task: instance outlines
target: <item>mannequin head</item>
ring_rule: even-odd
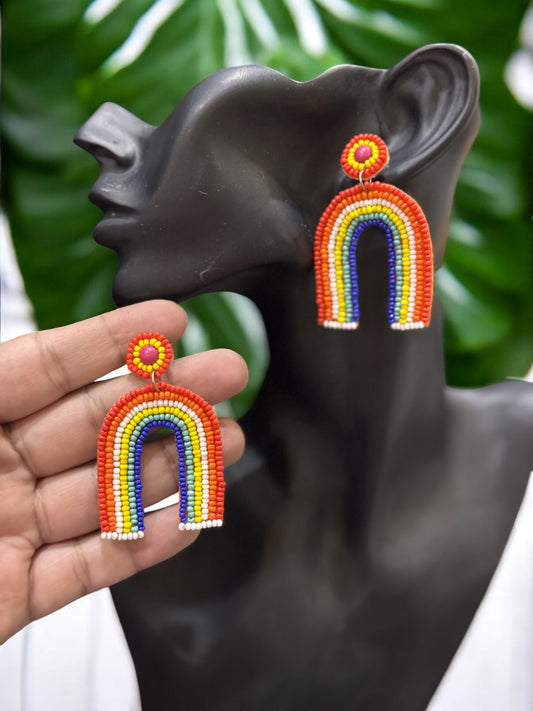
[[[411,194],[424,210],[432,232],[436,268],[441,264],[453,192],[462,160],[478,129],[478,76],[475,64],[466,51],[451,45],[435,45],[419,50],[388,71],[347,65],[336,67],[311,81],[298,83],[268,68],[251,66],[221,70],[194,87],[159,127],[149,126],[116,104],[103,104],[79,131],[74,141],[97,159],[102,171],[89,197],[105,214],[95,230],[96,241],[117,251],[120,260],[113,293],[119,303],[159,297],[181,300],[207,291],[232,290],[252,295],[254,289],[266,289],[280,268],[312,271],[313,233],[323,209],[338,191],[353,184],[343,173],[338,160],[344,144],[356,133],[375,132],[387,142],[391,162],[379,177]]]

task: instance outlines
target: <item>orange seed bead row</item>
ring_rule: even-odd
[[[162,401],[167,400],[182,404],[194,411],[203,422],[207,449],[206,456],[208,464],[209,478],[209,512],[206,521],[181,521],[180,527],[194,527],[219,525],[223,517],[225,483],[223,477],[222,446],[219,422],[213,408],[201,397],[185,388],[164,384],[164,390],[157,390],[151,385],[136,389],[120,398],[105,418],[98,442],[98,487],[100,519],[103,533],[112,534],[116,529],[116,495],[113,488],[113,482],[115,441],[120,424],[131,410],[157,398]],[[195,486],[197,491],[202,485],[195,475]]]

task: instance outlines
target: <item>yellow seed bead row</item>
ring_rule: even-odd
[[[120,479],[121,491],[122,509],[124,524],[123,533],[129,533],[131,529],[131,509],[129,501],[129,488],[127,476],[130,470],[130,465],[128,460],[129,454],[129,444],[134,428],[131,423],[139,416],[138,422],[148,413],[146,409],[141,411],[126,425],[122,434],[120,445]]]
[[[345,216],[336,234],[331,234],[331,238],[335,238],[334,258],[338,305],[339,312],[337,321],[346,322],[346,303],[344,291],[344,276],[342,264],[342,250],[348,229],[353,220],[365,214],[377,213],[381,212],[387,215],[395,225],[398,230],[402,247],[402,292],[400,298],[400,323],[407,323],[407,317],[411,279],[411,261],[409,239],[405,223],[390,207],[379,205],[373,205],[356,208]]]
[[[142,370],[150,373],[158,370],[165,359],[166,355],[166,350],[159,340],[155,338],[149,339],[142,339],[133,347],[133,363]],[[147,365],[142,362],[139,356],[142,348],[147,345],[151,345],[157,349],[159,354],[158,360],[152,365]]]
[[[187,426],[189,431],[193,453],[194,492],[194,502],[195,522],[201,522],[202,518],[201,509],[202,505],[203,487],[202,476],[203,476],[201,456],[200,442],[197,430],[196,425],[190,416],[182,411],[180,411],[180,416]],[[186,489],[190,490],[188,484]]]
[[[371,166],[375,162],[379,155],[379,149],[377,145],[367,140],[360,140],[348,151],[348,162],[350,166],[357,170],[362,170]],[[362,145],[366,145],[370,147],[373,155],[362,163],[358,162],[354,155],[357,148]]]
[[[342,264],[342,252],[344,243],[348,229],[354,220],[363,215],[379,212],[383,212],[387,214],[398,228],[399,232],[404,234],[406,238],[408,236],[402,221],[390,208],[377,205],[359,207],[346,214],[338,230],[336,235],[332,234],[331,238],[335,239],[334,257],[338,304],[339,310],[338,321],[344,322],[346,319],[346,303],[344,291],[344,274]],[[402,237],[402,253],[405,249],[405,241]]]
[[[345,219],[340,226],[336,236],[334,253],[335,271],[337,288],[338,310],[338,321],[345,321],[346,317],[346,303],[343,286],[344,276],[342,266],[342,249],[350,222]]]
[[[402,226],[400,230],[400,237],[402,245],[402,268],[403,278],[401,299],[400,306],[400,316],[399,323],[407,323],[408,304],[411,281],[411,258],[409,241],[409,237],[405,226],[402,222]]]
[[[331,234],[331,239],[335,240],[334,254],[335,270],[337,290],[337,296],[339,308],[339,316],[337,320],[341,321],[345,321],[346,317],[346,303],[344,291],[344,275],[342,265],[342,252],[348,229],[354,220],[360,216],[372,212],[368,207],[358,207],[349,213],[347,213],[338,229],[337,234]]]
[[[331,237],[335,239],[334,257],[337,292],[337,296],[339,308],[339,314],[337,320],[342,322],[346,322],[346,302],[344,290],[344,275],[342,265],[342,251],[347,232],[349,227],[353,221],[363,214],[369,214],[370,210],[365,207],[358,207],[345,216],[339,228],[336,236],[332,234]]]
[[[399,232],[402,249],[402,290],[400,298],[400,316],[399,323],[407,323],[407,316],[408,302],[411,279],[411,260],[409,240],[405,222],[390,208],[386,206],[383,210],[394,223]]]
[[[409,241],[407,230],[404,222],[390,207],[384,206],[376,206],[378,210],[369,210],[372,212],[382,212],[388,216],[398,229],[402,250],[402,290],[401,295],[396,294],[396,299],[400,298],[400,323],[407,323],[407,318],[408,302],[411,279],[410,268],[411,270],[411,261]]]
[[[129,442],[136,426],[146,417],[150,415],[161,415],[169,413],[169,409],[162,406],[145,408],[134,415],[124,429],[121,440],[120,469],[120,484],[124,532],[128,533],[131,529],[131,514],[129,500],[128,475],[130,466],[128,461],[129,451]],[[202,485],[202,472],[201,451],[199,445],[199,440],[196,430],[196,425],[190,416],[185,413],[179,408],[172,408],[172,414],[179,414],[180,419],[186,423],[191,441],[193,453],[193,469],[195,485],[195,521],[201,521]],[[198,519],[197,506],[200,512]]]

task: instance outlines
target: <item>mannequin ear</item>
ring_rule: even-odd
[[[379,91],[380,120],[381,134],[387,142],[390,155],[390,163],[385,178],[393,183],[402,176],[411,175],[437,158],[459,132],[469,129],[468,134],[472,132],[472,123],[479,120],[478,102],[479,88],[479,75],[476,63],[470,54],[460,46],[444,44],[421,48],[384,73]]]

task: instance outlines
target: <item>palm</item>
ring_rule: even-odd
[[[121,364],[128,339],[147,326],[159,329],[173,339],[182,334],[185,320],[182,309],[168,302],[153,302],[129,308],[62,329],[18,339],[2,345],[4,397],[0,405],[1,436],[0,443],[0,567],[3,576],[0,591],[0,642],[31,621],[86,593],[111,584],[178,552],[196,538],[196,532],[178,531],[175,506],[160,510],[148,516],[147,536],[141,541],[115,543],[99,538],[94,454],[99,427],[106,413],[119,396],[139,384],[133,376],[93,384],[93,380]],[[216,351],[186,358],[175,364],[169,378],[194,390],[212,402],[217,402],[239,391],[246,381],[246,369],[239,357],[227,351]],[[143,454],[144,504],[148,505],[176,491],[173,443],[161,442],[147,445]],[[233,421],[221,421],[226,464],[235,460],[242,450],[242,434]],[[28,359],[33,364],[30,371],[25,366]]]
[[[0,593],[0,619],[17,629],[21,627],[32,618],[29,611],[31,582],[30,575],[31,563],[35,552],[39,545],[40,535],[33,506],[35,479],[13,446],[6,427],[2,426],[0,444],[0,460],[5,467],[5,472],[0,480],[0,557],[3,581]],[[0,639],[4,640],[3,624]]]

